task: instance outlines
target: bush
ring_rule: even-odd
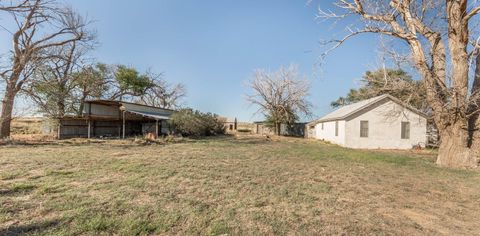
[[[223,123],[216,114],[208,113],[204,113],[196,110],[190,109],[182,109],[172,114],[170,121],[170,127],[173,129],[174,133],[180,134],[184,136],[210,136],[224,134],[225,132],[224,124]]]

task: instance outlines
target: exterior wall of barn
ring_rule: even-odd
[[[87,115],[89,114],[97,116],[108,117],[114,119],[120,119],[121,117],[121,113],[118,106],[107,105],[91,103],[86,103],[84,107],[84,109],[83,113]]]
[[[88,121],[84,119],[63,119],[59,121],[60,128],[59,126],[58,137],[59,139],[76,138],[88,138]],[[122,137],[122,121],[91,121],[90,132],[91,137]],[[126,121],[125,126],[125,132],[127,136],[140,135],[147,133],[155,133],[156,129],[155,130],[156,121]],[[170,131],[168,122],[164,120],[165,121],[159,121],[159,134],[168,134]]]
[[[146,133],[156,133],[156,125],[155,116],[162,116],[169,117],[174,111],[164,109],[122,102],[112,102],[106,101],[105,104],[91,102],[87,102],[84,107],[83,113],[83,117],[71,117],[63,118],[59,120],[58,138],[62,139],[80,137],[88,137],[89,133],[90,137],[123,137],[123,111],[120,109],[122,105],[127,112],[125,112],[125,136],[133,136],[142,135]],[[159,120],[159,134],[167,134],[171,131],[167,120]],[[154,116],[153,118],[148,115]],[[89,132],[88,128],[91,127]]]
[[[366,110],[358,112],[358,115],[353,115],[347,119],[345,129],[346,137],[344,146],[352,148],[356,148],[375,149],[379,148],[388,149],[410,149],[417,144],[424,147],[427,141],[426,133],[427,125],[427,120],[422,116],[390,100],[389,100]],[[361,121],[368,121],[368,137],[360,137],[360,126]],[[409,138],[402,138],[402,122],[409,122]]]
[[[344,146],[345,144],[345,126],[346,122],[343,120],[338,120],[340,121],[331,121],[321,122],[315,125],[315,138],[333,143]],[[335,131],[336,129],[336,124],[338,122],[338,131],[337,136]]]

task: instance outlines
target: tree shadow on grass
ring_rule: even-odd
[[[0,189],[0,196],[9,196],[17,194],[27,194],[34,190],[36,187],[35,185],[23,184],[19,185],[6,189]]]
[[[15,146],[45,146],[49,145],[50,146],[59,145],[58,143],[51,141],[19,141],[16,140],[12,141],[4,142],[6,141],[0,141],[0,146],[6,146],[4,147]]]
[[[47,221],[29,224],[22,224],[12,225],[4,229],[0,229],[0,235],[12,236],[23,235],[32,233],[36,232],[40,232],[48,230],[60,224],[60,220],[49,220],[51,221]]]

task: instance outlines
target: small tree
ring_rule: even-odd
[[[311,116],[311,103],[307,100],[310,84],[308,80],[299,78],[298,69],[296,66],[290,66],[287,68],[283,66],[277,71],[271,72],[263,70],[256,70],[253,79],[248,82],[248,86],[252,89],[253,93],[246,96],[249,103],[258,107],[258,112],[262,113],[273,125],[277,134],[280,134],[280,126],[282,123],[291,124],[298,120],[300,115]]]

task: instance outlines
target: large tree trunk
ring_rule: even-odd
[[[4,97],[2,101],[2,109],[0,119],[0,138],[6,138],[10,136],[10,132],[12,116],[14,103],[14,100],[16,93],[14,89],[9,89],[7,85],[7,87]]]
[[[469,67],[467,48],[469,36],[468,24],[464,22],[463,18],[465,14],[467,6],[467,1],[460,1],[446,0],[448,23],[448,39],[450,53],[452,61],[452,86],[450,104],[446,104],[451,108],[444,111],[434,108],[436,113],[442,114],[441,119],[437,119],[437,124],[439,120],[445,126],[441,128],[440,132],[441,142],[437,159],[437,164],[450,167],[478,167],[478,160],[477,151],[472,147],[471,142],[472,132],[477,132],[467,117],[469,106],[467,102],[468,98],[468,89]]]
[[[57,113],[58,118],[61,118],[65,116],[65,105],[64,101],[59,101],[57,102],[58,110],[58,115]]]
[[[478,154],[478,150],[476,150],[474,146],[469,146],[469,133],[465,126],[464,128],[458,123],[445,129],[440,132],[441,139],[441,143],[439,148],[438,155],[436,163],[441,166],[461,168],[470,168],[477,167],[479,163]]]
[[[275,126],[276,135],[280,136],[281,134],[281,123],[276,123]]]

